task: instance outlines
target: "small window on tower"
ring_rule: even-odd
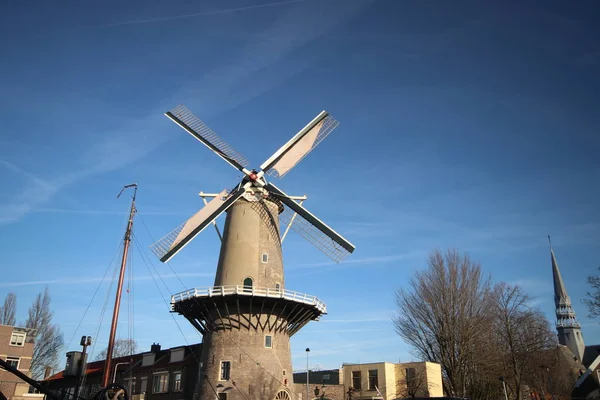
[[[270,335],[266,335],[265,338],[265,347],[268,348],[272,348],[272,336]]]
[[[230,379],[230,371],[231,365],[230,361],[221,361],[221,365],[220,378],[221,381],[226,381]]]
[[[268,263],[268,255],[267,253],[263,253],[262,256],[262,263]]]

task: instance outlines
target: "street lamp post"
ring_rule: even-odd
[[[115,364],[113,376],[112,383],[115,383],[116,379],[117,370],[119,365],[123,365],[130,364],[130,362],[120,362]]]
[[[85,375],[86,365],[86,351],[87,347],[91,345],[92,341],[90,336],[82,336],[80,343],[82,347],[82,355],[80,361],[80,365],[78,365],[74,393],[75,398],[79,397],[80,387],[82,376],[82,374]]]
[[[508,400],[507,392],[506,387],[505,380],[504,376],[502,376],[498,379],[502,382],[503,388],[505,399],[506,400]]]
[[[309,400],[309,360],[308,355],[309,357],[310,348],[306,348],[306,354],[307,360],[306,383],[306,400]]]

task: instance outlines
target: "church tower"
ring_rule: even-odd
[[[554,294],[556,318],[556,327],[558,334],[558,338],[559,344],[567,346],[578,360],[582,361],[585,348],[583,337],[581,330],[581,326],[577,319],[560,273],[558,265],[550,242],[551,261],[552,266],[554,289]],[[550,240],[550,236],[547,238]]]

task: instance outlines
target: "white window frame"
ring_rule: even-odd
[[[264,347],[267,348],[273,348],[273,336],[271,335],[265,335],[264,338]],[[267,338],[270,338],[270,346],[267,346]]]
[[[138,377],[132,376],[134,377],[130,377],[124,378],[125,387],[126,387],[128,391],[128,395],[130,396],[134,394],[136,383],[136,378]]]
[[[163,371],[159,372],[153,373],[152,386],[152,393],[154,394],[167,393],[169,392],[169,373],[166,371]],[[161,381],[159,380],[159,386],[162,386],[163,390],[155,391],[155,385],[154,383],[157,377],[166,377],[166,382],[164,382],[164,386],[160,384]]]
[[[6,362],[10,364],[11,361],[16,361],[17,364],[15,368],[16,369],[18,370],[20,365],[20,357],[6,357]]]
[[[268,262],[269,257],[268,253],[262,253],[261,257],[261,261],[263,264],[267,264]]]
[[[182,376],[183,376],[181,371],[174,371],[173,374],[173,392],[179,392],[183,391],[183,387],[182,382],[183,381]],[[176,378],[175,378],[179,373],[179,388],[176,388],[176,382],[177,382]]]
[[[138,394],[142,394],[147,393],[148,389],[147,388],[148,380],[146,376],[142,376],[140,380],[140,393]]]
[[[219,366],[220,364],[219,375],[219,381],[228,381],[232,378],[231,377],[232,364],[230,360],[221,360]],[[228,375],[227,379],[223,379],[223,363],[225,363],[225,362],[229,363],[229,368]]]
[[[24,332],[13,331],[11,334],[9,345],[12,346],[20,347],[24,347],[24,346],[26,339],[26,333]],[[22,339],[19,345],[19,340],[16,338],[22,338]],[[13,342],[13,337],[15,337],[15,339]]]

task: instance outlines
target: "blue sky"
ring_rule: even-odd
[[[289,194],[309,195],[305,206],[358,246],[344,264],[336,265],[293,233],[284,244],[287,288],[316,295],[328,304],[328,315],[310,324],[292,338],[294,369],[305,366],[305,347],[311,347],[310,366],[335,367],[344,362],[411,361],[410,351],[393,330],[394,290],[405,286],[413,271],[423,268],[431,249],[453,247],[470,253],[495,280],[521,284],[553,322],[552,275],[546,234],[551,234],[558,261],[588,344],[600,342],[600,326],[588,318],[581,300],[587,288],[585,279],[600,266],[599,160],[600,80],[599,7],[593,2],[578,2],[577,9],[561,2],[514,2],[500,6],[473,2],[412,2],[385,0],[316,0],[268,2],[230,0],[166,3],[156,1],[47,3],[7,3],[0,17],[0,182],[0,249],[3,255],[0,295],[12,290],[18,294],[18,320],[23,321],[33,296],[47,285],[52,293],[56,320],[72,350],[82,334],[96,336],[97,350],[106,345],[108,317],[96,335],[97,323],[108,286],[103,284],[82,326],[75,328],[122,239],[129,204],[126,198],[114,198],[122,186],[135,181],[140,185],[133,255],[133,290],[124,297],[119,334],[127,336],[129,299],[134,299],[135,337],[144,350],[154,341],[168,347],[201,340],[181,316],[176,317],[185,337],[180,334],[146,267],[146,255],[163,278],[162,292],[165,297],[189,287],[213,285],[219,242],[213,230],[206,230],[171,262],[173,270],[155,260],[146,247],[203,206],[198,191],[217,192],[238,182],[238,173],[162,115],[182,102],[257,166],[320,111],[327,108],[341,125],[278,185]]]

